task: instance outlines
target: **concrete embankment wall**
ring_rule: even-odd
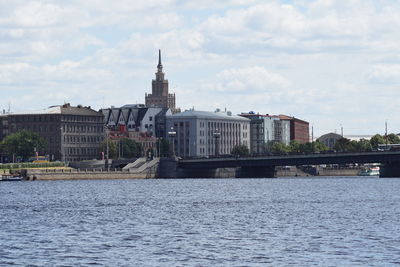
[[[155,178],[157,173],[156,172],[138,173],[132,173],[124,171],[77,171],[77,170],[62,172],[54,172],[36,171],[32,171],[28,170],[24,177],[28,180],[82,180],[87,179],[85,180],[92,179],[138,179]]]
[[[328,176],[356,176],[360,169],[341,168],[343,169],[329,169],[317,167],[312,169],[308,168],[298,168],[294,166],[290,167],[264,168],[223,168],[213,169],[209,168],[195,169],[182,169],[178,168],[178,163],[176,159],[170,158],[164,158],[160,160],[156,159],[149,161],[146,160],[136,166],[121,171],[106,171],[99,169],[90,170],[86,169],[82,170],[34,170],[27,170],[24,175],[27,180],[68,180],[91,179],[135,179],[158,178],[248,178],[252,178],[258,177],[260,178],[287,177]]]
[[[348,168],[334,169],[330,169],[320,168],[319,167],[317,176],[357,176],[360,171],[360,169],[358,168]]]
[[[286,168],[281,168],[277,167],[277,177],[286,177],[297,176],[301,177],[314,176],[357,176],[361,169],[359,168],[322,168],[318,166],[318,167],[311,169],[305,170],[306,168],[304,170],[300,167],[290,166],[292,167]]]
[[[288,168],[276,168],[276,177],[294,177],[298,176],[303,177],[312,176],[314,176],[309,173],[307,173],[298,168],[294,166],[292,166]]]
[[[238,173],[237,168],[221,168],[214,170],[203,170],[202,172],[194,171],[190,173],[179,170],[175,173],[171,168],[167,172],[161,173],[155,171],[139,173],[123,171],[75,171],[77,170],[60,172],[29,171],[26,175],[26,180],[72,180],[95,179],[137,179],[160,178],[236,178]],[[319,176],[357,176],[358,171],[354,169],[341,169],[339,170],[326,170],[320,171]],[[295,168],[288,170],[278,170],[275,177],[303,177],[314,176]],[[245,178],[252,178],[250,177],[242,177]]]
[[[94,179],[138,179],[157,178],[159,171],[158,172],[159,164],[159,159],[155,159],[151,161],[144,160],[142,164],[137,168],[130,168],[123,170],[117,170],[105,171],[101,168],[95,169],[78,169],[56,170],[41,170],[29,169],[24,172],[23,175],[27,180],[71,180]]]

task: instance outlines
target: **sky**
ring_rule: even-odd
[[[13,112],[42,109],[63,103],[80,104],[97,109],[144,102],[145,92],[151,93],[151,80],[155,77],[159,48],[162,52],[162,62],[171,93],[176,93],[176,103],[182,110],[189,109],[213,111],[217,108],[226,109],[236,113],[253,111],[262,114],[285,114],[309,121],[316,136],[331,132],[340,132],[343,126],[344,135],[383,134],[387,123],[389,132],[400,133],[399,107],[398,103],[400,75],[400,1],[384,0],[206,0],[199,1],[163,0],[134,1],[130,0],[41,0],[0,0],[0,109]]]

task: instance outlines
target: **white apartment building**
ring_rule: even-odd
[[[174,137],[170,136],[170,140],[174,142],[174,148],[176,156],[185,157],[204,157],[230,154],[233,148],[238,145],[246,145],[250,150],[250,120],[240,116],[234,115],[230,112],[222,112],[217,109],[215,112],[188,110],[181,113],[166,116],[166,131],[177,133]]]

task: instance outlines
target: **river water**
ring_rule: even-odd
[[[10,182],[0,182],[0,266],[289,266],[400,266],[400,179],[356,178],[340,177],[334,178],[223,179],[119,180]]]

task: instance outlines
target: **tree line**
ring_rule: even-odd
[[[0,142],[0,154],[8,157],[8,161],[26,161],[35,156],[36,152],[40,155],[44,155],[48,144],[46,140],[36,133],[26,130],[22,130],[7,136]],[[123,138],[116,142],[110,139],[103,141],[99,146],[99,151],[106,154],[107,148],[107,144],[108,142],[109,156],[110,159],[123,158],[132,158],[151,155],[155,155],[168,156],[170,152],[170,146],[168,140],[161,138],[156,143],[156,148],[145,151],[140,143],[127,138]],[[100,153],[98,157],[100,158]]]
[[[36,133],[26,130],[22,130],[18,132],[7,136],[0,142],[0,153],[4,155],[8,155],[10,159],[15,159],[19,158],[23,161],[27,161],[30,157],[34,156],[36,152],[40,153],[44,151],[47,146],[47,141],[40,136]]]
[[[156,156],[154,155],[161,156],[169,156],[170,152],[170,145],[169,141],[164,138],[160,138],[156,141],[155,148],[151,149],[145,150],[142,145],[134,140],[126,138],[123,138],[118,141],[120,142],[115,142],[111,139],[105,140],[101,143],[100,147],[100,151],[106,153],[107,149],[107,142],[108,144],[108,151],[110,159],[123,158],[132,158],[146,156]]]
[[[376,151],[379,145],[386,144],[400,144],[400,137],[397,135],[392,133],[386,136],[378,134],[374,135],[370,140],[365,139],[361,139],[357,141],[346,138],[342,138],[338,139],[332,149],[319,141],[303,143],[293,140],[287,145],[280,142],[269,142],[264,145],[262,154],[267,155],[273,154],[274,155],[297,154],[304,154],[338,152],[365,152]],[[241,156],[251,156],[250,152],[247,147],[243,145],[240,145],[233,148],[231,152],[232,155]]]
[[[317,140],[318,141],[304,143],[302,144],[297,141],[292,140],[288,145],[281,143],[275,143],[271,145],[270,150],[272,153],[283,154],[287,153],[298,154],[305,154],[327,152],[365,152],[376,151],[379,145],[386,144],[400,144],[400,139],[398,135],[392,133],[386,136],[386,137],[379,134],[374,135],[370,140],[365,139],[355,140],[351,140],[347,138],[342,138],[338,139],[332,149]]]

